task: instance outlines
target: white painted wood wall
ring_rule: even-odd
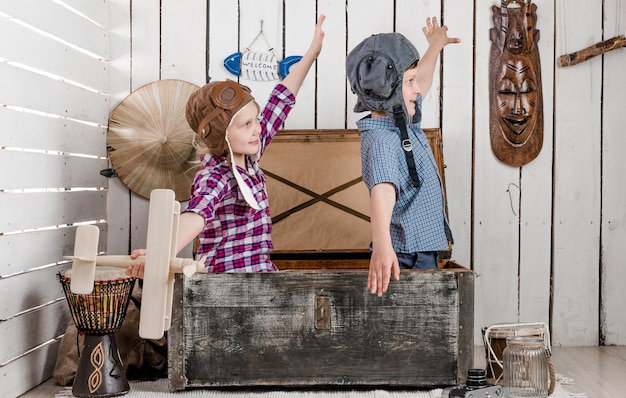
[[[111,101],[109,94],[109,4],[105,2],[66,1],[76,12],[52,1],[30,0],[1,0],[0,5],[0,251],[0,371],[2,380],[0,396],[13,398],[49,378],[56,358],[59,337],[63,334],[70,316],[57,275],[68,267],[62,256],[72,253],[74,231],[76,223],[97,223],[105,236],[107,229],[107,181],[98,171],[107,167],[105,139]]]
[[[74,225],[93,222],[102,228],[101,249],[111,254],[127,254],[131,249],[145,246],[148,201],[130,192],[118,179],[104,179],[98,172],[106,167],[106,128],[110,111],[130,93],[145,84],[161,79],[182,79],[198,85],[206,83],[206,68],[213,79],[235,78],[222,67],[224,57],[248,46],[257,34],[263,19],[264,34],[280,56],[301,55],[307,48],[318,13],[326,14],[324,50],[298,96],[298,105],[288,119],[287,128],[354,128],[359,115],[352,113],[354,98],[345,81],[345,54],[371,33],[396,30],[408,36],[423,53],[427,45],[420,30],[427,16],[436,15],[450,27],[449,35],[463,38],[461,44],[446,47],[436,82],[424,105],[424,127],[439,127],[443,130],[449,210],[456,241],[452,258],[476,271],[475,340],[480,344],[480,327],[501,322],[550,322],[554,345],[626,344],[626,293],[622,286],[626,278],[622,261],[626,256],[626,193],[624,186],[626,140],[622,132],[626,119],[625,49],[615,50],[575,66],[561,68],[556,62],[559,56],[626,32],[626,0],[591,0],[582,2],[537,0],[544,103],[544,145],[538,159],[519,169],[500,164],[491,152],[489,137],[488,87],[490,7],[498,1],[330,0],[99,0],[0,0],[0,291],[0,371],[3,376],[0,397],[15,397],[51,376],[59,340],[69,316],[57,275],[70,265],[62,257],[72,253]],[[261,102],[275,83],[245,82]]]

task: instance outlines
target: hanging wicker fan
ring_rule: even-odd
[[[192,144],[194,135],[185,118],[185,109],[188,98],[199,86],[180,80],[161,80],[145,85],[134,91],[121,102],[113,111],[109,122],[107,138],[108,154],[115,172],[130,190],[148,199],[152,190],[160,188],[173,189],[177,201],[189,200],[190,195],[190,187],[198,167],[196,152]]]

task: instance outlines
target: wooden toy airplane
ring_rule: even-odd
[[[73,294],[90,294],[93,290],[96,265],[126,268],[140,262],[145,264],[139,334],[143,339],[160,339],[171,324],[171,318],[174,274],[182,272],[188,277],[204,270],[204,257],[198,261],[192,259],[178,258],[171,256],[176,253],[180,204],[176,201],[174,191],[167,189],[156,189],[151,192],[149,212],[146,252],[146,256],[133,259],[129,256],[115,255],[98,256],[97,251],[99,236],[99,227],[92,225],[82,225],[77,227],[75,240],[74,255],[65,257],[73,260],[70,288]]]

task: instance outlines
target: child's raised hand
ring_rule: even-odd
[[[437,17],[431,17],[426,19],[426,26],[423,27],[422,30],[429,44],[429,45],[438,46],[442,48],[448,44],[455,43],[460,43],[461,39],[459,38],[449,38],[447,35],[448,27],[445,25],[440,26],[437,21]]]
[[[290,70],[287,76],[283,79],[282,84],[290,90],[296,96],[310,68],[317,58],[321,51],[324,37],[324,31],[321,29],[326,16],[321,14],[315,27],[313,38],[309,48],[300,61],[295,64]]]
[[[320,54],[324,37],[324,32],[322,28],[323,23],[326,17],[322,14],[319,18],[316,24],[312,41],[309,50],[315,58]]]

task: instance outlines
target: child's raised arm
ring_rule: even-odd
[[[314,35],[309,48],[300,61],[291,67],[289,74],[283,79],[282,84],[290,90],[296,96],[310,68],[320,53],[324,37],[324,32],[322,29],[322,25],[325,19],[325,15],[320,15],[314,31]]]
[[[446,45],[461,42],[460,38],[449,38],[447,35],[448,27],[445,25],[439,26],[436,17],[427,18],[426,23],[422,30],[429,44],[428,48],[420,60],[417,67],[418,75],[418,81],[421,91],[422,97],[425,97],[432,85],[435,68],[439,54]]]

